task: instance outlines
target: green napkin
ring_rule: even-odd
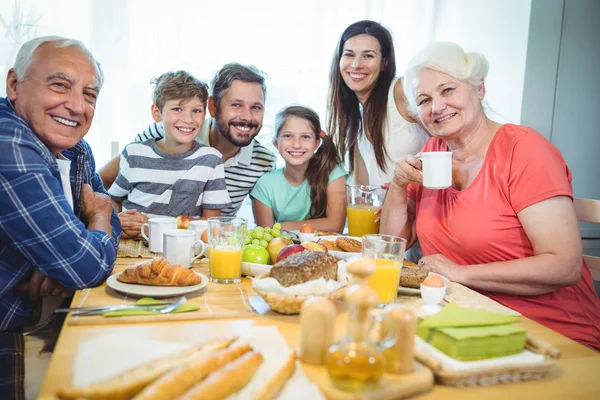
[[[437,314],[421,320],[418,326],[417,335],[446,354],[456,359],[466,361],[484,359],[519,353],[523,351],[526,341],[526,330],[512,324],[519,321],[520,317],[495,313],[484,310],[471,309],[460,307],[454,304],[449,304]]]
[[[162,315],[159,313],[157,313],[144,308],[132,308],[126,309],[113,311],[102,314],[105,317],[129,316],[148,315]],[[184,303],[176,308],[169,313],[180,313],[187,312],[196,311],[200,309],[200,307],[196,305]],[[134,304],[141,305],[157,305],[168,304],[164,301],[155,299],[148,297],[144,297],[135,302]]]
[[[520,317],[497,313],[492,312],[480,309],[472,309],[461,307],[452,303],[447,305],[438,313],[432,316],[423,318],[418,327],[427,328],[456,327],[465,326],[467,327],[497,325],[515,323],[520,321]]]

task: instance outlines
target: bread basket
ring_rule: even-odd
[[[270,277],[270,273],[264,273],[254,278],[253,283],[253,290],[262,297],[272,310],[282,314],[299,314],[303,303],[307,298],[316,296],[325,298],[334,301],[343,298],[346,290],[349,284],[348,278],[346,278],[346,285],[332,292],[318,295],[293,295],[282,293],[267,291],[257,288],[254,282],[258,279],[261,279]]]

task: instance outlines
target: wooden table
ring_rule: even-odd
[[[64,326],[53,354],[40,394],[39,399],[55,399],[55,394],[58,389],[70,385],[74,359],[79,343],[97,336],[111,334],[133,335],[153,339],[194,343],[202,342],[204,337],[214,337],[216,332],[227,332],[231,334],[241,334],[254,325],[275,325],[291,347],[295,348],[298,344],[298,316],[286,316],[270,311],[265,304],[260,317],[247,319],[210,320],[194,322],[161,322],[130,325],[82,326]],[[538,399],[593,399],[600,398],[600,379],[597,374],[600,369],[600,353],[595,352],[527,318],[523,318],[521,325],[539,338],[550,342],[562,351],[562,357],[558,362],[558,371],[552,376],[543,380],[481,388],[455,388],[437,385],[431,392],[418,396],[419,400],[437,398],[462,400],[475,399],[520,399],[525,398]],[[347,316],[343,305],[338,305],[338,316],[336,322],[336,336],[341,337],[345,331]],[[243,284],[246,291],[252,293],[251,283],[249,279],[244,279]],[[133,259],[118,259],[119,264],[132,264]]]

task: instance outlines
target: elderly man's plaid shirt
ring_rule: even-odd
[[[70,206],[65,197],[56,160],[49,150],[31,130],[24,120],[19,117],[8,99],[0,98],[0,398],[19,398],[22,394],[23,361],[22,357],[23,343],[22,330],[32,319],[33,305],[27,299],[15,293],[13,288],[35,270],[54,278],[66,287],[76,289],[96,286],[104,281],[111,272],[116,258],[116,250],[122,232],[118,217],[114,211],[111,221],[113,229],[112,237],[101,231],[88,231],[81,219],[81,196],[83,183],[90,184],[95,191],[107,194],[97,174],[91,150],[84,140],[61,154],[71,161],[71,180],[74,210]]]

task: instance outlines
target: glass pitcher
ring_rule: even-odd
[[[379,186],[357,185],[346,185],[346,196],[348,227],[348,232],[350,236],[362,237],[363,235],[379,233],[379,222],[375,223],[375,213],[378,208],[382,206],[387,191]]]

